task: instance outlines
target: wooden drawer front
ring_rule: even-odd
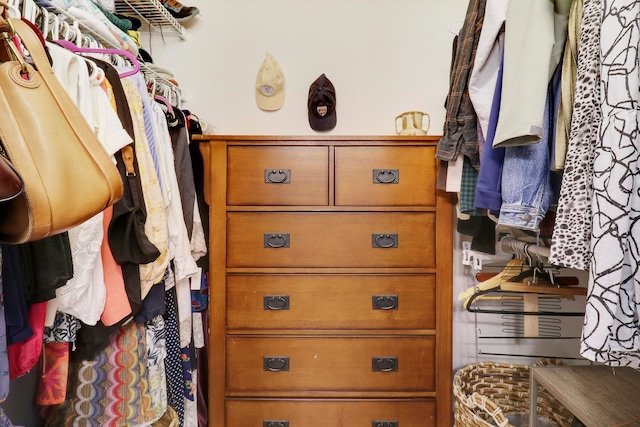
[[[427,267],[435,267],[435,214],[431,212],[377,213],[291,213],[229,212],[227,219],[227,267]],[[389,247],[372,247],[375,242],[380,245]],[[391,244],[395,241],[397,246]]]
[[[388,391],[434,391],[435,336],[391,337],[387,336],[367,337],[246,337],[234,335],[227,337],[226,348],[227,380],[227,391],[229,395],[246,393],[257,394],[261,392],[276,391],[298,392],[305,391]],[[374,371],[374,366],[384,371]]]
[[[227,328],[232,329],[425,329],[435,329],[435,276],[431,275],[381,276],[317,275],[228,275],[227,280]]]
[[[228,162],[227,205],[327,205],[329,188],[328,177],[328,147],[273,147],[229,146],[228,151]]]
[[[408,205],[431,206],[436,204],[436,172],[435,147],[415,147],[400,146],[396,147],[335,147],[335,204],[339,206],[403,206]]]
[[[281,427],[286,424],[269,423],[275,421],[288,422],[288,427],[335,427],[339,426],[352,427],[389,427],[393,426],[404,427],[435,427],[436,417],[436,400],[391,401],[387,400],[365,401],[324,401],[318,400],[304,401],[284,400],[280,401],[266,400],[226,400],[226,427]]]

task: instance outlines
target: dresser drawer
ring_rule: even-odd
[[[435,214],[431,212],[330,213],[276,213],[254,212],[229,212],[227,218],[227,267],[234,267],[431,267],[435,267]]]
[[[278,401],[268,400],[227,400],[226,405],[227,420],[226,427],[341,427],[435,427],[436,417],[436,404],[434,400],[416,400],[409,401],[394,401],[386,400],[364,401],[360,400],[346,401],[314,400],[307,401],[285,400]]]
[[[384,147],[335,147],[335,204],[339,206],[433,206],[436,202],[436,170],[435,147],[425,146],[420,147],[394,146]]]
[[[284,147],[228,146],[227,205],[327,205],[329,197],[328,147]]]
[[[290,329],[294,330],[317,329],[435,329],[435,275],[228,275],[227,280],[227,329]]]
[[[369,336],[347,337],[338,336],[328,337],[299,336],[293,337],[267,337],[230,335],[226,341],[227,395],[258,395],[262,392],[276,391],[283,392],[319,392],[378,391],[391,392],[395,391],[412,392],[434,390],[435,346],[435,336]]]

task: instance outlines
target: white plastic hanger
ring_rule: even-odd
[[[26,19],[35,24],[38,13],[38,8],[32,0],[22,0],[22,16]]]
[[[454,35],[459,35],[459,33],[462,27],[463,22],[464,24],[464,19],[456,19],[458,20],[453,20],[449,22],[448,27],[449,32]]]
[[[21,18],[21,13],[19,7],[19,0],[10,0],[6,2],[8,7],[9,13],[10,18],[19,19]]]

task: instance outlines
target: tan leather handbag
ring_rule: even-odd
[[[65,231],[85,221],[117,201],[122,195],[123,183],[115,165],[78,109],[54,75],[40,39],[31,27],[21,20],[9,18],[6,4],[0,2],[3,9],[0,24],[0,135],[0,142],[6,154],[24,181],[24,193],[0,206],[0,242],[19,243],[36,240]],[[34,66],[26,62],[12,41],[14,35],[18,36],[27,50]]]
[[[0,154],[0,211],[2,208],[2,203],[9,202],[19,196],[24,190],[24,184],[22,179],[13,166],[4,156]]]

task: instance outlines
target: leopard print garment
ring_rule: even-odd
[[[598,134],[598,125],[601,121],[600,98],[600,46],[601,0],[584,0],[582,21],[578,47],[578,55],[575,94],[565,166],[550,250],[549,262],[556,265],[584,270],[588,268],[590,256],[591,216],[593,161],[593,153]]]

